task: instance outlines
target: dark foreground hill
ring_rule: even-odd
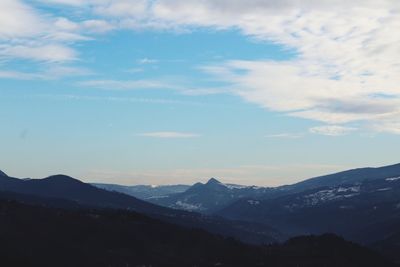
[[[395,266],[377,254],[333,235],[302,237],[292,239],[282,245],[272,245],[263,247],[246,245],[237,241],[210,234],[204,231],[184,228],[153,219],[135,212],[112,210],[68,210],[27,205],[8,200],[0,199],[0,266],[45,267],[49,266],[66,267],[84,267],[166,266],[245,266],[310,267],[317,266],[336,267],[379,266],[383,267]]]

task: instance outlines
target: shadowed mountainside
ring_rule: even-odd
[[[257,246],[246,245],[239,242],[210,234],[204,231],[184,228],[156,220],[134,212],[115,210],[68,210],[30,206],[0,198],[0,265],[10,267],[18,266],[43,267],[51,266],[66,267],[88,267],[95,266],[99,267],[154,266],[238,266],[315,267],[319,266],[336,267],[358,266],[369,267],[378,266],[385,267],[396,266],[374,252],[332,235],[301,237],[290,240],[283,245]]]

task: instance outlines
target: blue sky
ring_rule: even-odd
[[[400,96],[397,59],[400,53],[396,47],[400,38],[393,35],[399,20],[399,6],[395,2],[369,3],[362,8],[337,0],[334,8],[323,2],[305,1],[301,7],[296,1],[285,1],[278,5],[272,1],[188,1],[70,0],[40,1],[4,0],[0,5],[0,120],[2,127],[0,145],[2,152],[0,169],[11,175],[21,177],[41,177],[56,173],[64,173],[89,181],[131,184],[154,184],[191,183],[218,176],[222,181],[245,184],[274,185],[291,183],[313,176],[355,167],[384,165],[397,162],[400,127]]]

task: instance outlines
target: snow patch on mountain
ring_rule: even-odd
[[[357,186],[345,187],[339,187],[337,190],[337,192],[358,192],[360,191],[360,187],[359,185]]]
[[[400,180],[400,176],[398,177],[387,178],[384,180],[389,181],[393,181]]]
[[[387,191],[393,189],[390,187],[386,187],[388,188],[381,188],[376,191]]]
[[[247,202],[251,205],[259,205],[260,203],[260,201],[256,200],[247,200]]]
[[[198,210],[202,210],[204,209],[201,204],[193,204],[187,203],[180,201],[178,201],[174,204],[178,207],[184,210],[193,211]]]
[[[250,187],[248,186],[233,184],[223,184],[222,182],[222,186],[223,185],[226,187],[230,189],[242,189]]]
[[[166,195],[161,195],[163,196],[152,196],[145,199],[151,200],[152,199],[158,199],[167,198],[170,196]]]
[[[360,194],[360,187],[361,186],[357,185],[355,186],[351,186],[347,187],[341,186],[340,187],[321,190],[317,192],[307,195],[304,196],[304,205],[309,206],[314,206],[325,202],[337,200],[346,198],[350,198],[356,196]]]

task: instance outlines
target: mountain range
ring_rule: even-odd
[[[365,182],[375,180],[382,180],[400,176],[400,164],[376,168],[361,168],[313,178],[294,184],[275,187],[270,187],[248,186],[232,184],[225,184],[219,181],[215,178],[211,178],[207,183],[197,183],[191,186],[180,185],[160,186],[158,190],[157,187],[145,186],[131,186],[111,185],[93,184],[96,186],[108,190],[126,193],[153,203],[159,205],[172,208],[200,212],[206,214],[213,214],[239,201],[266,200],[281,197],[315,189],[332,188],[344,185],[346,186],[351,185],[357,186]],[[134,188],[134,193],[129,192],[131,188]]]
[[[220,216],[227,219],[261,223],[268,225],[288,237],[306,234],[321,234],[327,232],[332,232],[354,241],[386,251],[394,250],[400,246],[400,164],[375,168],[361,168],[313,178],[291,185],[286,185],[273,188],[224,184],[212,177],[206,184],[196,183],[184,192],[176,193],[149,199],[152,203],[176,209],[196,211],[204,214]],[[397,253],[390,253],[396,257]]]
[[[63,210],[69,214],[92,211],[100,212],[112,210],[118,210],[129,213],[133,212],[164,223],[178,225],[188,230],[195,228],[225,237],[233,237],[242,242],[258,245],[280,242],[299,236],[318,235],[332,233],[343,237],[348,240],[364,245],[400,262],[399,250],[400,245],[400,164],[376,168],[361,168],[313,178],[291,185],[272,187],[245,186],[222,183],[213,177],[206,183],[197,183],[192,186],[181,185],[160,187],[144,186],[128,186],[97,184],[88,184],[64,175],[55,175],[41,179],[20,179],[7,176],[4,172],[0,172],[0,199],[16,201],[22,205],[32,205],[52,210]]]
[[[58,207],[78,209],[82,207],[89,208],[102,208],[128,210],[142,213],[161,220],[178,224],[187,227],[197,227],[218,234],[226,236],[232,236],[246,242],[253,243],[268,243],[277,241],[283,238],[282,234],[270,227],[261,223],[254,223],[246,221],[227,220],[217,216],[205,216],[197,213],[168,208],[156,205],[122,193],[104,190],[65,175],[55,175],[41,179],[21,179],[5,176],[0,176],[0,196],[5,195],[9,199],[13,199],[27,203],[33,202],[42,205],[53,207]]]

